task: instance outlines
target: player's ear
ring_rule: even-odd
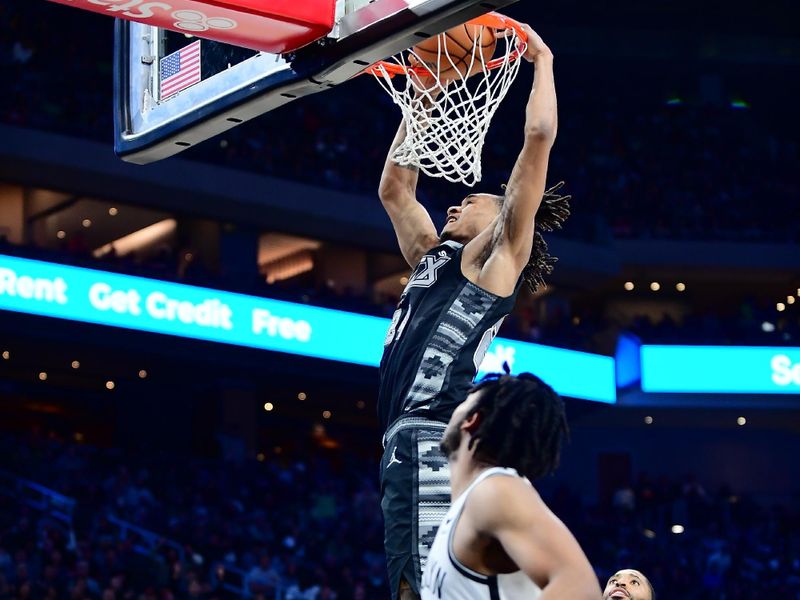
[[[481,417],[479,412],[475,411],[470,415],[462,421],[461,429],[462,429],[472,434],[476,431],[479,426],[481,421]]]

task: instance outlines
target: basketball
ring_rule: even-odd
[[[438,73],[440,80],[453,80],[463,77],[469,77],[481,71],[483,65],[493,58],[497,43],[495,33],[491,28],[475,24],[465,24],[460,26],[453,28],[442,34],[424,41],[414,47],[413,51],[434,73]]]

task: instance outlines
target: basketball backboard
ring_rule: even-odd
[[[480,15],[512,4],[518,0],[329,0],[335,15],[330,31],[296,50],[277,54],[261,49],[249,49],[194,36],[222,37],[218,25],[229,25],[230,19],[215,18],[193,11],[190,27],[175,27],[178,31],[171,31],[140,22],[118,20],[116,25],[114,86],[115,104],[115,151],[126,161],[145,164],[171,156],[225,131],[298,98],[329,89],[347,81],[375,62],[405,50],[418,42]],[[188,61],[199,59],[199,68],[173,87],[166,83],[178,52]],[[279,4],[278,0],[259,0],[262,5]]]

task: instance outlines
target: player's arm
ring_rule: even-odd
[[[525,480],[509,477],[492,477],[476,488],[470,500],[473,505],[470,510],[470,516],[478,533],[495,538],[516,565],[544,590],[539,600],[600,600],[601,592],[598,582],[590,563],[572,534],[566,527],[548,508],[534,489]]]
[[[428,212],[416,199],[416,188],[419,174],[417,168],[412,166],[405,167],[396,164],[392,159],[395,149],[404,141],[406,133],[404,124],[401,124],[387,157],[380,182],[379,196],[384,207],[390,218],[397,236],[401,252],[410,266],[415,267],[426,252],[439,243],[436,230]]]
[[[526,117],[524,131],[524,144],[507,183],[506,194],[501,214],[497,222],[493,238],[493,254],[500,253],[504,259],[511,259],[520,273],[528,261],[532,249],[534,229],[534,219],[544,195],[550,151],[554,143],[557,132],[557,105],[553,69],[553,55],[540,37],[529,26],[524,25],[528,36],[528,46],[523,58],[534,63],[535,71],[533,86],[526,108]]]

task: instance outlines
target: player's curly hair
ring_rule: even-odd
[[[551,274],[557,259],[548,253],[548,246],[541,232],[550,232],[562,228],[563,224],[570,215],[570,204],[571,196],[558,194],[565,184],[563,180],[544,192],[543,199],[535,218],[536,227],[534,233],[533,245],[531,255],[522,273],[522,278],[532,291],[536,292],[540,287],[546,286],[545,277]],[[503,196],[499,197],[502,203]],[[505,184],[501,188],[506,189]]]
[[[516,469],[520,474],[532,480],[554,472],[559,463],[562,442],[569,434],[563,401],[553,389],[539,378],[529,373],[524,373],[517,376],[493,374],[484,378],[472,388],[471,392],[482,391],[467,418],[478,412],[479,416],[477,428],[472,434],[469,447],[475,447],[474,459],[490,464]]]

